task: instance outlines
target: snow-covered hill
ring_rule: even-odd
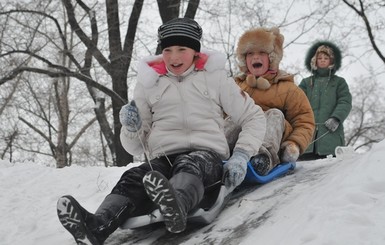
[[[385,244],[385,140],[373,147],[370,152],[363,154],[351,154],[338,158],[332,158],[314,161],[298,162],[295,173],[261,186],[237,199],[233,199],[226,208],[212,224],[204,227],[191,227],[184,233],[176,235],[167,233],[160,225],[153,233],[153,228],[136,230],[118,230],[106,241],[106,245],[129,244],[282,244],[288,245],[311,244],[347,244],[351,245],[376,244]],[[62,195],[71,194],[90,211],[94,211],[103,199],[110,191],[126,168],[82,167],[74,166],[62,169],[56,169],[29,163],[12,164],[5,161],[0,161],[0,208],[1,216],[0,229],[1,245],[28,245],[75,244],[71,236],[61,225],[56,215],[56,201]]]

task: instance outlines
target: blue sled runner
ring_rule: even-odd
[[[189,213],[188,222],[197,223],[204,225],[210,224],[218,215],[231,197],[231,191],[226,188],[224,184],[221,184],[215,188],[205,189],[205,197],[197,209]],[[282,163],[278,165],[265,176],[258,175],[254,170],[250,162],[249,162],[246,176],[243,183],[248,185],[253,184],[265,184],[294,170],[296,166],[296,163]],[[122,229],[133,229],[164,221],[163,217],[159,210],[157,209],[148,214],[130,218],[119,227]]]

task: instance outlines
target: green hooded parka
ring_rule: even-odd
[[[345,144],[343,123],[351,111],[352,105],[352,97],[347,83],[344,78],[335,75],[336,71],[341,67],[341,52],[336,45],[328,41],[318,41],[311,46],[307,53],[305,60],[305,66],[312,74],[311,76],[303,79],[299,86],[304,91],[308,98],[314,113],[316,125],[314,136],[315,142],[309,145],[305,153],[311,153],[323,157],[331,154],[335,156],[335,148],[338,146],[344,146]],[[331,65],[327,68],[316,68],[316,57],[319,52],[327,53],[331,59]],[[335,132],[330,132],[324,125],[325,121],[332,117],[336,118],[340,123]]]

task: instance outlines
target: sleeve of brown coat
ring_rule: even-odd
[[[314,115],[310,104],[307,97],[303,91],[293,83],[289,86],[289,90],[286,98],[284,111],[285,115],[286,122],[285,129],[285,133],[283,138],[283,142],[288,141],[294,142],[299,146],[301,155],[304,152],[312,140],[315,127]]]

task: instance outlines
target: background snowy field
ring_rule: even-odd
[[[302,162],[298,162],[295,173],[261,186],[238,199],[234,199],[210,226],[189,228],[184,234],[170,235],[160,225],[152,232],[153,228],[138,230],[118,230],[107,240],[106,244],[272,244],[298,245],[303,244],[347,244],[351,245],[376,244],[385,244],[385,140],[372,147],[371,151],[364,154],[352,153],[341,157]],[[95,211],[102,200],[110,191],[126,168],[82,167],[75,166],[59,169],[28,163],[11,164],[5,161],[0,161],[0,210],[1,214],[0,233],[0,245],[30,245],[75,244],[71,235],[61,226],[56,214],[56,201],[62,195],[71,194],[89,211]]]

